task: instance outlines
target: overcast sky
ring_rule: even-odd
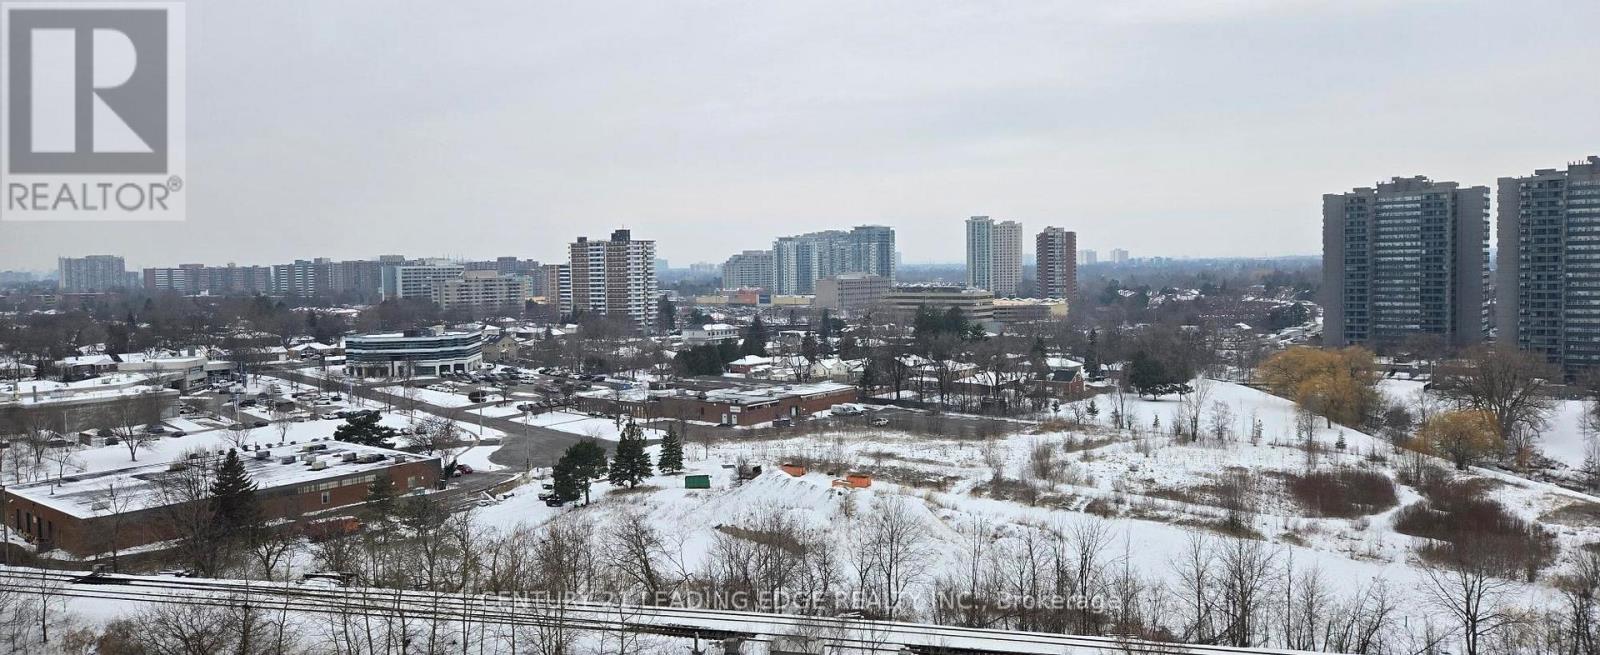
[[[1050,224],[1078,231],[1080,246],[1174,256],[1313,254],[1320,249],[1320,195],[1415,173],[1493,187],[1494,180],[1600,153],[1600,2],[1129,1],[1107,2],[723,2],[719,3],[278,1],[189,3],[188,220],[184,223],[0,224],[0,269],[53,269],[57,255],[124,254],[130,267],[229,262],[265,264],[310,257],[363,258],[378,255],[558,258],[572,237],[627,226],[677,266],[768,246],[775,235],[871,223],[893,225],[906,263],[962,259],[962,219],[975,213],[1022,221],[1029,236]]]

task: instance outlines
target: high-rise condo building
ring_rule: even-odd
[[[772,252],[772,293],[788,295],[806,295],[815,293],[815,283],[818,278],[847,273],[863,273],[876,275],[892,281],[895,276],[895,236],[892,227],[867,225],[854,227],[850,232],[834,230],[777,238],[774,242]]]
[[[333,264],[328,258],[317,258],[311,261],[299,260],[289,264],[273,265],[273,293],[280,295],[293,295],[308,298],[321,296],[332,290]]]
[[[1324,343],[1329,346],[1394,344],[1416,335],[1434,335],[1458,346],[1480,342],[1486,331],[1489,190],[1483,186],[1463,188],[1455,182],[1435,182],[1421,176],[1396,179],[1344,193],[1323,195],[1323,265]]]
[[[1077,261],[1078,265],[1083,266],[1093,265],[1097,264],[1097,252],[1091,248],[1077,251]]]
[[[630,230],[620,228],[612,233],[609,240],[601,241],[580,237],[570,245],[570,300],[562,307],[565,312],[589,312],[629,318],[640,330],[648,331],[652,325],[657,294],[654,241],[632,239]]]
[[[384,300],[409,298],[432,299],[435,285],[461,278],[466,270],[463,265],[442,260],[434,260],[422,263],[385,266],[382,270],[381,293]]]
[[[1572,378],[1587,370],[1600,370],[1600,157],[1591,156],[1584,162],[1570,164],[1564,169],[1539,169],[1529,176],[1498,179],[1497,342],[1540,353]]]
[[[722,289],[754,288],[771,289],[773,277],[773,253],[769,250],[746,250],[729,258],[722,267]]]
[[[1041,297],[1048,298],[1070,298],[1077,292],[1076,233],[1059,227],[1047,227],[1036,236],[1036,255],[1037,279]]]
[[[208,294],[219,295],[234,293],[250,294],[271,292],[271,268],[264,266],[238,266],[231,264],[224,267],[210,267],[200,264],[185,264],[175,268],[147,268],[143,270],[143,284],[146,289],[152,291],[171,291],[186,295]]]
[[[973,216],[966,220],[966,286],[986,290],[992,288],[994,222],[989,216]]]
[[[528,286],[526,277],[501,273],[497,270],[488,269],[466,270],[462,276],[443,280],[431,285],[430,297],[443,310],[467,308],[479,311],[500,311],[514,313],[520,311],[527,296]]]
[[[1015,296],[1021,276],[1022,231],[1020,224],[1014,221],[995,222],[989,216],[974,216],[966,220],[967,250],[967,286],[989,290],[997,297]]]
[[[123,257],[108,255],[91,255],[79,258],[57,258],[60,274],[60,289],[64,292],[98,292],[127,286],[128,278]]]
[[[1125,249],[1119,248],[1111,249],[1110,256],[1110,262],[1117,264],[1124,264],[1128,262],[1129,258],[1129,252]]]

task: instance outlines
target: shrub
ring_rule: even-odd
[[[1553,561],[1558,549],[1554,536],[1539,525],[1511,515],[1496,501],[1482,497],[1481,486],[1471,481],[1434,481],[1419,488],[1426,499],[1400,509],[1395,515],[1395,530],[1404,534],[1437,540],[1418,549],[1418,553],[1426,560],[1444,564],[1468,563],[1486,565],[1504,577],[1522,577],[1531,582],[1539,570]]]
[[[1297,502],[1317,515],[1325,517],[1350,518],[1383,512],[1397,505],[1398,501],[1393,480],[1379,472],[1347,468],[1331,471],[1316,472],[1290,477],[1287,484],[1288,491]]]

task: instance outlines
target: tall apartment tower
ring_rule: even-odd
[[[58,265],[60,273],[60,289],[64,292],[98,292],[127,286],[128,277],[123,257],[111,255],[91,255],[79,258],[58,257]]]
[[[966,286],[973,288],[989,289],[993,288],[993,256],[994,222],[989,216],[973,216],[966,220]]]
[[[1047,227],[1036,236],[1036,260],[1038,284],[1041,296],[1047,298],[1070,298],[1077,292],[1076,233],[1059,227]]]
[[[634,240],[629,229],[614,230],[607,241],[592,241],[582,236],[570,245],[570,301],[564,299],[563,310],[570,312],[580,311],[627,317],[642,331],[648,332],[652,326],[658,289],[655,268],[655,241]]]
[[[773,253],[769,250],[746,250],[729,258],[722,266],[722,289],[754,288],[771,289],[773,280]]]
[[[1077,261],[1078,265],[1094,265],[1098,263],[1098,256],[1096,251],[1092,249],[1086,249],[1077,251]]]
[[[1584,371],[1600,369],[1600,156],[1589,156],[1585,162],[1569,164],[1566,169],[1541,169],[1526,177],[1510,177],[1498,179],[1497,341],[1543,354],[1549,362],[1560,367],[1567,376],[1575,376]]]
[[[1126,264],[1129,260],[1129,252],[1125,249],[1119,248],[1111,249],[1110,256],[1110,262],[1117,264]]]
[[[989,290],[997,297],[1015,297],[1021,277],[1022,233],[1021,225],[1014,221],[995,222],[989,216],[973,216],[967,220],[967,286]]]
[[[1463,188],[1455,182],[1435,182],[1418,175],[1410,178],[1395,177],[1386,183],[1323,196],[1323,266],[1324,344],[1331,346],[1393,344],[1417,334],[1437,335],[1458,346],[1481,342],[1487,329],[1487,306],[1489,189],[1481,186]]]
[[[816,279],[847,273],[862,273],[881,276],[892,281],[896,276],[895,239],[893,229],[885,226],[866,225],[856,227],[848,232],[833,230],[777,238],[772,247],[772,293],[791,295],[815,293]]]

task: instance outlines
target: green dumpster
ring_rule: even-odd
[[[684,478],[685,484],[685,488],[692,489],[710,489],[710,483],[709,475],[689,475]]]

